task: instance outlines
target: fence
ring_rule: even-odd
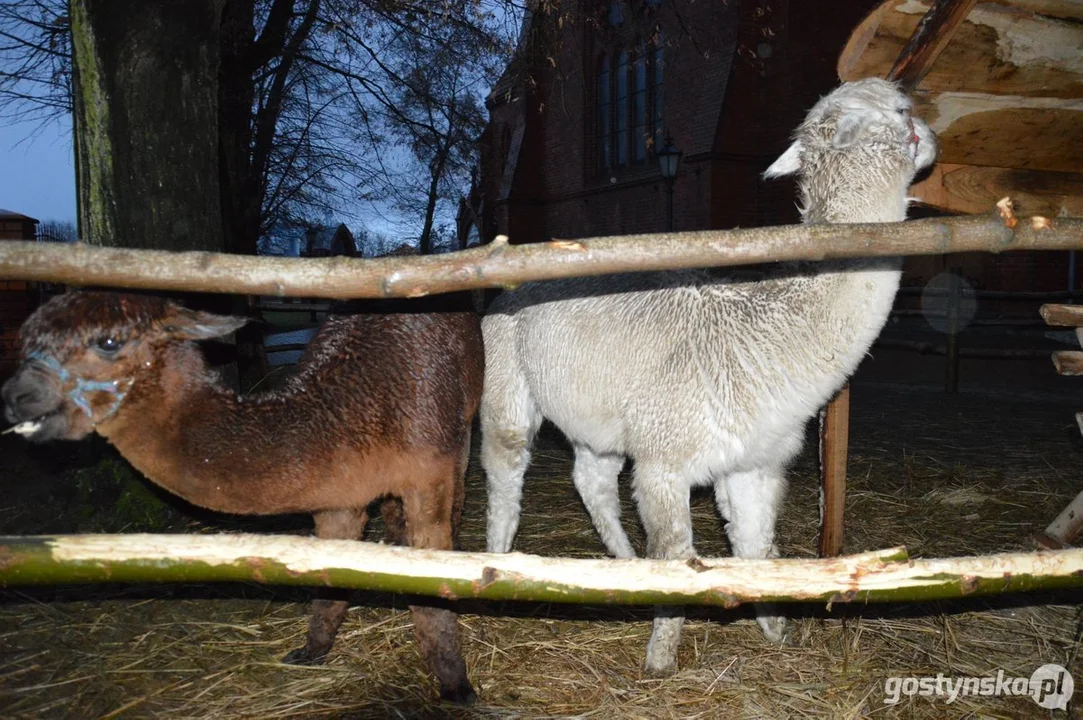
[[[948,275],[948,287],[904,287],[898,291],[898,299],[920,298],[924,307],[918,308],[896,306],[890,315],[893,319],[922,317],[945,336],[943,343],[882,337],[877,340],[878,347],[910,350],[925,354],[945,356],[945,392],[958,392],[961,358],[1014,359],[1033,359],[1048,358],[1052,350],[1038,347],[1051,333],[1049,326],[1041,320],[1038,311],[1039,304],[1060,301],[1073,302],[1083,297],[1083,291],[1014,292],[974,290],[966,287],[960,268],[954,268]],[[989,347],[966,347],[961,338],[971,327],[1032,333],[1033,347],[1021,348]],[[978,315],[981,300],[1004,304],[1029,303],[1034,305],[1032,316],[1000,317],[982,317]]]
[[[342,258],[298,259],[243,257],[209,253],[174,253],[12,242],[0,245],[0,278],[128,287],[309,297],[409,297],[455,290],[513,286],[529,280],[629,271],[732,265],[777,261],[958,252],[1083,248],[1083,219],[1014,218],[1009,215],[943,218],[874,225],[809,225],[556,241],[531,246],[512,246],[502,236],[488,246],[437,256],[364,259]],[[711,573],[708,561],[590,561],[478,555],[459,587],[484,588],[498,581],[509,583],[511,598],[576,601],[576,591],[593,572],[583,563],[622,563],[620,573],[634,572],[644,588],[675,573],[690,583],[700,574],[710,579],[707,588],[679,583],[672,589],[688,602],[730,604],[754,599],[809,600],[805,587],[844,580],[828,594],[815,596],[833,602],[955,596],[1050,587],[1083,587],[1083,548],[1044,553],[945,559],[914,564],[895,551],[856,559],[759,561],[757,572]],[[249,579],[282,583],[280,576],[265,572],[267,561],[283,562],[272,551],[253,548],[239,556],[230,554],[230,537],[203,538],[209,545],[198,558],[148,548],[146,540],[135,539],[135,551],[124,537],[103,537],[92,554],[76,552],[80,539],[5,539],[0,554],[0,584],[131,578],[119,569],[133,566],[140,578],[177,576],[173,566],[187,567],[178,574],[196,579],[210,566],[241,568]],[[295,583],[321,585],[341,574],[314,572],[327,564],[333,541],[310,541],[305,552],[286,563],[285,576]],[[353,578],[349,586],[434,594],[461,594],[445,583],[421,584],[392,570],[397,580]],[[428,560],[430,551],[397,548],[393,568]],[[528,582],[540,562],[558,564],[560,573],[541,582]],[[598,597],[614,602],[656,602],[658,598],[602,592]],[[167,536],[161,542],[180,547],[191,540]],[[374,551],[351,546],[361,560]],[[900,561],[916,575],[897,574]],[[438,564],[452,562],[457,555],[438,556]],[[865,578],[879,590],[870,594]]]

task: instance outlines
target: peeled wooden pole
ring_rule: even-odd
[[[1083,550],[910,560],[904,547],[831,559],[750,560],[701,558],[688,561],[582,559],[424,550],[353,541],[262,535],[147,535],[133,534],[0,538],[0,587],[61,583],[253,581],[266,584],[339,587],[438,596],[447,598],[648,605],[659,604],[697,604],[730,607],[749,601],[889,602],[952,598],[987,594],[1083,586]]]
[[[488,245],[448,254],[361,259],[340,257],[295,259],[194,252],[171,252],[25,242],[0,242],[0,278],[129,288],[323,298],[369,298],[406,297],[490,287],[513,287],[525,281],[633,271],[739,265],[765,262],[980,251],[1083,249],[1083,219],[1033,217],[1019,221],[992,215],[926,219],[896,223],[840,225],[821,224],[623,236],[514,245],[501,238]]]

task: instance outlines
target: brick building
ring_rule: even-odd
[[[34,308],[34,293],[26,281],[0,279],[0,378],[5,377],[14,370],[17,360],[17,334],[18,328]],[[23,240],[35,241],[38,220],[18,213],[0,209],[0,241]]]
[[[525,16],[518,52],[489,98],[490,122],[481,139],[481,176],[469,202],[483,242],[503,232],[513,243],[666,230],[667,188],[654,153],[669,137],[683,156],[673,190],[675,231],[797,223],[796,194],[792,181],[762,182],[759,174],[787,147],[789,135],[815,101],[838,84],[836,62],[852,31],[878,3],[871,0],[824,0],[815,3],[796,0],[581,0],[562,16],[538,11]],[[1067,253],[1030,253],[1005,256],[977,255],[953,259],[978,287],[1007,290],[1062,290],[1067,287]],[[949,262],[938,257],[910,260],[904,284],[921,285]]]

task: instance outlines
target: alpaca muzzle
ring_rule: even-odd
[[[69,400],[85,414],[94,423],[102,422],[116,413],[134,382],[132,378],[110,381],[89,380],[71,373],[55,358],[50,355],[35,352],[28,355],[28,360],[35,362],[55,374],[59,381],[63,392]],[[105,393],[113,395],[113,401],[102,416],[95,419],[90,396],[91,393]]]

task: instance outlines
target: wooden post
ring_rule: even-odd
[[[958,337],[962,290],[962,272],[960,267],[953,267],[949,275],[949,290],[947,300],[947,327],[946,352],[945,393],[958,393],[960,355]]]
[[[847,383],[820,414],[821,509],[821,531],[819,551],[822,557],[833,557],[842,554],[844,534],[844,517],[850,405],[850,389]]]

